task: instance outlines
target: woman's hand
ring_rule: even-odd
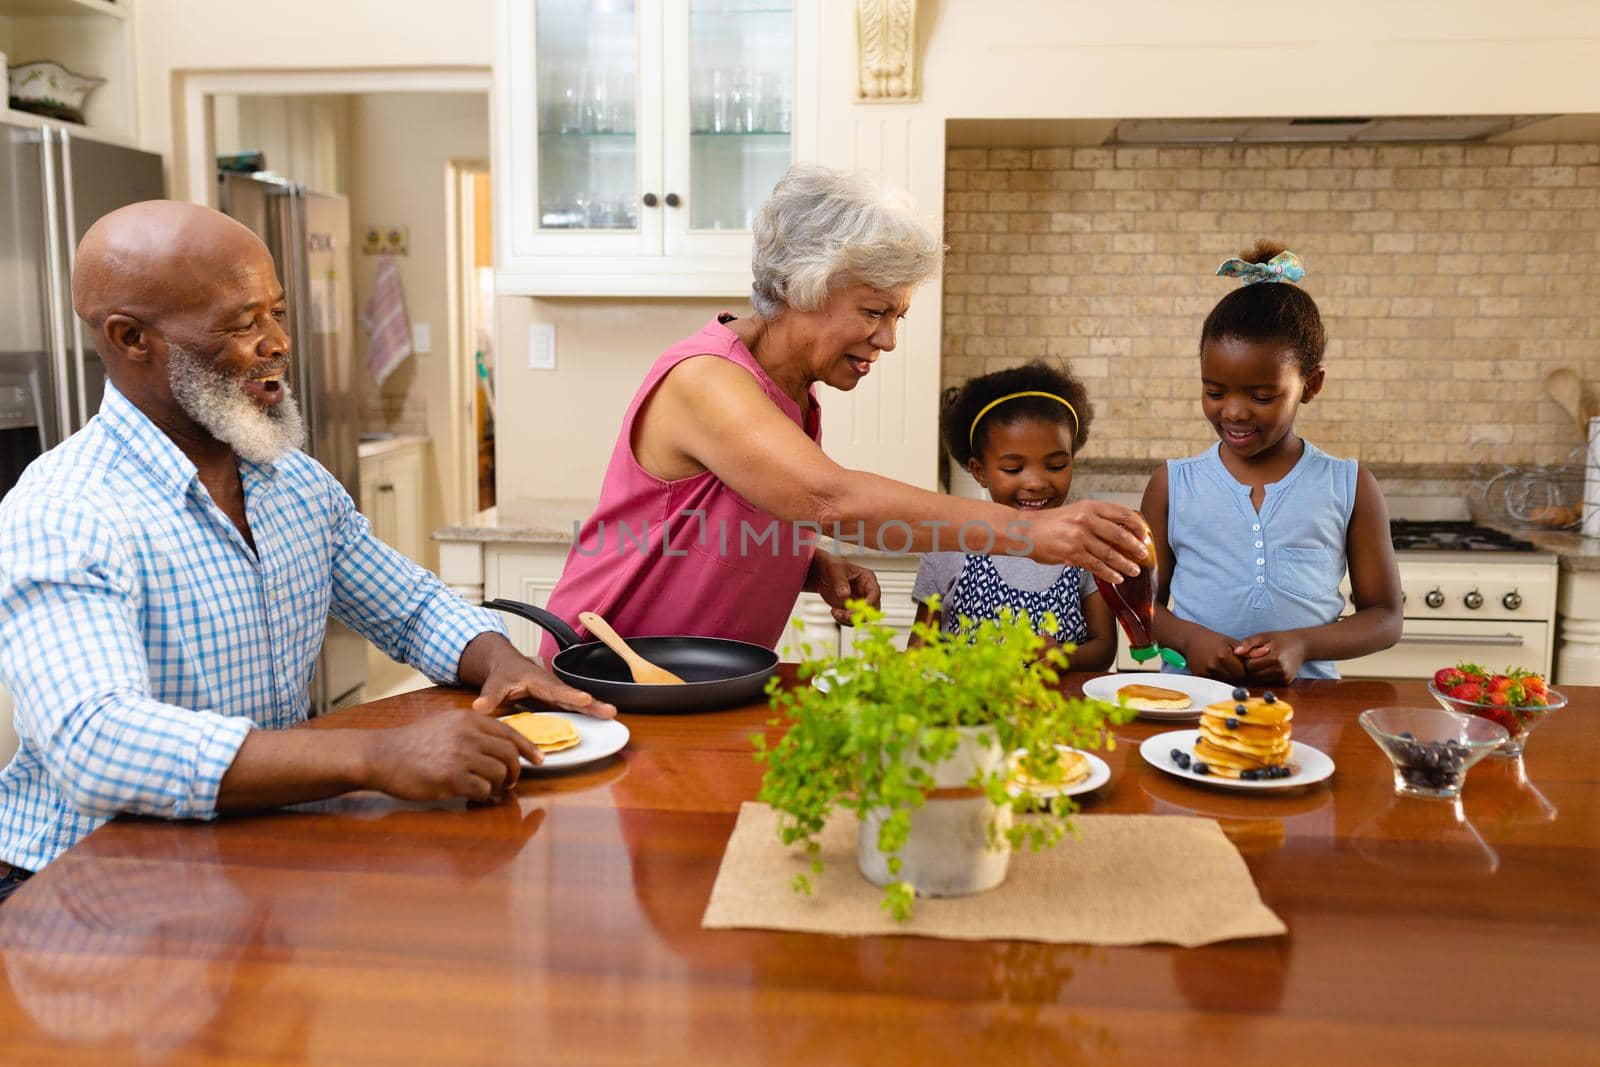
[[[1113,584],[1120,583],[1124,576],[1136,576],[1140,571],[1138,560],[1144,559],[1146,526],[1141,516],[1132,509],[1106,501],[1086,500],[1043,512],[1026,513],[1026,538],[1032,541],[1031,557],[1043,563],[1076,565]]]
[[[1262,633],[1250,636],[1240,642],[1233,650],[1243,664],[1248,680],[1256,683],[1286,685],[1293,682],[1307,657],[1308,649],[1307,639],[1301,631],[1289,630]]]
[[[865,600],[874,608],[881,607],[881,590],[875,573],[869,569],[818,548],[814,553],[806,583],[806,588],[819,594],[830,607],[835,621],[842,625],[853,625],[853,619],[845,603],[849,600]]]

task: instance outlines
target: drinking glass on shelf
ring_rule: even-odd
[[[691,76],[690,116],[691,132],[696,133],[710,132],[713,128],[712,81],[712,72],[704,69],[695,69]]]
[[[613,76],[610,81],[610,128],[613,133],[635,133],[635,79],[632,75],[620,73]]]
[[[738,103],[734,125],[735,131],[744,133],[755,132],[760,129],[761,99],[761,75],[757,71],[747,68],[735,68],[734,79],[737,86],[737,99]]]
[[[565,134],[579,133],[582,129],[584,120],[584,104],[581,86],[573,76],[569,76],[563,80],[560,95],[558,132]]]
[[[585,68],[584,80],[585,131],[595,133],[611,133],[613,116],[609,103],[609,72],[599,68]]]
[[[729,132],[734,113],[735,105],[731,71],[725,68],[718,68],[709,72],[711,117],[710,131],[718,133]]]

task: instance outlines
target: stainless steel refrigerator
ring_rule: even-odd
[[[287,296],[292,352],[290,382],[304,414],[308,433],[307,451],[333,474],[360,506],[357,440],[359,393],[353,323],[352,268],[348,201],[342,196],[319,193],[292,182],[266,175],[219,174],[219,207],[258,233],[271,251]],[[331,618],[312,686],[312,713],[319,714],[358,700],[366,677],[367,641]]]
[[[11,491],[26,464],[79,429],[99,408],[105,383],[104,370],[85,325],[72,312],[70,278],[76,247],[86,230],[102,216],[126,204],[165,196],[160,156],[82,138],[61,127],[30,128],[0,123],[0,497]]]

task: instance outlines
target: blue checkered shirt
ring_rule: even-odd
[[[328,470],[298,451],[273,464],[238,462],[255,552],[201,484],[195,467],[170,438],[109,385],[99,413],[83,430],[33,463],[0,506],[0,681],[14,693],[19,752],[0,774],[0,860],[37,871],[115,814],[125,811],[180,819],[213,816],[221,780],[251,729],[291,727],[307,719],[310,679],[330,615],[439,683],[453,683],[462,649],[480,632],[506,632],[495,614],[465,604],[431,574],[373,537],[369,524]]]

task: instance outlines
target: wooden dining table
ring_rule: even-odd
[[[1293,686],[1295,738],[1333,757],[1331,780],[1306,789],[1246,794],[1182,781],[1142,762],[1137,742],[1172,726],[1139,721],[1116,728],[1109,784],[1081,799],[1083,813],[1146,813],[1215,820],[1244,857],[1265,902],[1286,922],[1288,935],[1185,948],[1162,944],[1127,947],[701,929],[701,919],[740,803],[755,799],[761,777],[749,737],[773,729],[763,706],[676,716],[624,716],[632,738],[619,754],[567,772],[529,772],[502,803],[409,804],[365,793],[267,814],[183,823],[120,817],[94,832],[0,905],[0,1061],[38,1063],[796,1064],[1029,1063],[1600,1064],[1600,689],[1580,689],[1532,735],[1523,760],[1487,759],[1471,771],[1460,803],[1396,796],[1390,766],[1355,720],[1367,706],[1432,704],[1421,683],[1353,680]],[[470,702],[468,692],[433,688],[352,708],[314,722],[316,728],[388,727]]]

